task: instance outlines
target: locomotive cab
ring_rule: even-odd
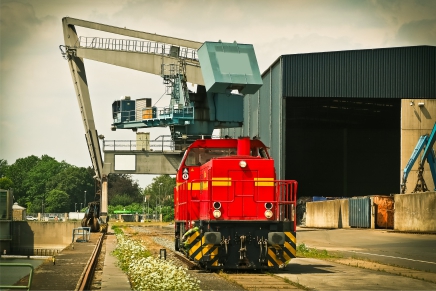
[[[297,181],[277,181],[273,159],[269,156],[267,148],[260,140],[251,140],[247,138],[240,139],[198,140],[187,149],[176,178],[177,182],[175,190],[175,227],[176,249],[182,251],[191,259],[208,269],[267,269],[283,267],[295,256],[295,231],[296,227],[295,210]]]

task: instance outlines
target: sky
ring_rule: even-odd
[[[67,61],[62,58],[58,46],[63,44],[62,18],[66,16],[110,25],[201,42],[208,41],[217,41],[253,44],[261,73],[265,71],[280,55],[332,51],[423,45],[436,45],[436,0],[426,0],[258,0],[168,0],[92,0],[28,0],[14,1],[0,0],[0,159],[6,159],[10,165],[17,159],[33,155],[40,156],[45,154],[79,167],[92,166],[85,140],[83,125]],[[135,134],[129,130],[111,131],[111,103],[123,96],[130,96],[134,99],[152,97],[154,105],[163,94],[165,89],[159,76],[84,59],[96,127],[99,134],[105,135],[106,140],[135,140]],[[108,36],[102,32],[76,27],[79,36]],[[155,175],[134,175],[144,189]],[[152,139],[162,134],[170,134],[168,129],[141,130],[149,131]],[[157,106],[167,106],[165,98],[158,102]],[[113,36],[121,39],[125,36]]]

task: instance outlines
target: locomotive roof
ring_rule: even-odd
[[[232,139],[228,138],[226,139],[200,139],[193,142],[189,147],[190,148],[196,148],[200,147],[209,148],[220,148],[237,147],[238,143],[238,139]],[[263,142],[257,139],[251,139],[250,142],[250,146],[253,147],[262,147],[267,148]],[[244,138],[239,138],[242,139]]]

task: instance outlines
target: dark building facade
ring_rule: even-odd
[[[402,99],[436,99],[436,47],[428,46],[406,47],[287,55],[280,56],[262,75],[263,85],[256,94],[244,96],[244,126],[240,128],[222,130],[221,135],[260,137],[269,147],[275,161],[278,179],[296,179],[299,183],[299,196],[328,196],[345,197],[366,195],[398,193],[400,180]]]

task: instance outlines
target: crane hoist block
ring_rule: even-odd
[[[242,94],[254,94],[263,84],[257,61],[254,50],[253,45],[249,44],[228,43],[218,42],[206,42],[198,49],[198,55],[207,92],[214,93],[225,93],[231,90],[238,90]]]

